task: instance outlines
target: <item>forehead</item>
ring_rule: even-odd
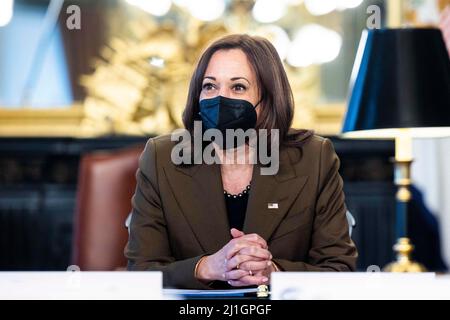
[[[242,50],[238,49],[229,49],[227,50],[219,50],[212,55],[205,73],[205,76],[211,76],[219,78],[245,77],[250,80],[255,78],[255,74],[253,69],[245,54]]]

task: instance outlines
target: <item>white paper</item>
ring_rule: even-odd
[[[365,273],[361,273],[357,272],[353,273],[326,272],[322,273],[310,272],[276,272],[271,275],[271,298],[275,300],[325,300],[332,299],[345,300],[349,299],[354,300],[376,300],[381,299],[386,300],[409,299],[450,299],[450,278],[437,276],[433,273],[387,273],[383,272]]]
[[[62,299],[79,300],[77,299],[90,300],[106,299],[109,300],[121,299],[145,300],[162,299],[162,272],[88,272],[84,271],[70,272],[65,271],[63,272],[0,272],[0,300],[30,299],[47,300]]]

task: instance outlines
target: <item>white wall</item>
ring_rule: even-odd
[[[439,222],[441,237],[442,256],[447,265],[450,266],[450,138],[443,138],[439,139],[416,139],[413,144],[413,148],[414,160],[412,168],[412,173],[413,183],[423,192],[425,203],[430,210],[435,214]]]

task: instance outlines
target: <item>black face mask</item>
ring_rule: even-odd
[[[255,109],[259,103],[254,106],[249,102],[245,100],[228,98],[221,96],[217,96],[210,99],[204,99],[200,101],[200,111],[199,113],[205,130],[213,128],[223,131],[227,129],[243,129],[244,131],[251,128],[255,128],[257,117]]]
[[[200,101],[200,110],[199,115],[202,121],[203,131],[213,128],[221,131],[223,138],[224,145],[226,148],[226,129],[241,129],[245,131],[248,129],[255,128],[256,124],[257,116],[255,109],[259,104],[259,102],[254,106],[248,101],[240,99],[234,99],[221,96],[217,96],[210,99],[204,99]],[[237,147],[234,143],[232,147]]]

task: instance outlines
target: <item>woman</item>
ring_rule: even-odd
[[[280,145],[278,171],[273,175],[262,175],[259,169],[263,164],[249,162],[238,164],[224,161],[230,154],[224,152],[226,145],[213,144],[222,164],[206,164],[178,165],[173,163],[171,153],[175,144],[168,135],[150,139],[140,159],[136,191],[132,201],[133,207],[129,241],[125,251],[130,270],[162,270],[164,286],[182,288],[217,288],[225,286],[238,287],[265,284],[270,281],[270,274],[275,271],[351,271],[355,269],[357,252],[348,232],[342,180],[338,173],[339,161],[329,140],[314,135],[310,132],[290,129],[294,110],[292,93],[287,77],[275,48],[267,39],[245,35],[230,35],[216,41],[202,54],[191,80],[187,104],[183,116],[184,127],[192,133],[195,121],[200,119],[204,127],[218,129],[278,129]],[[233,145],[227,151],[241,151],[248,155],[253,152],[249,144]]]

